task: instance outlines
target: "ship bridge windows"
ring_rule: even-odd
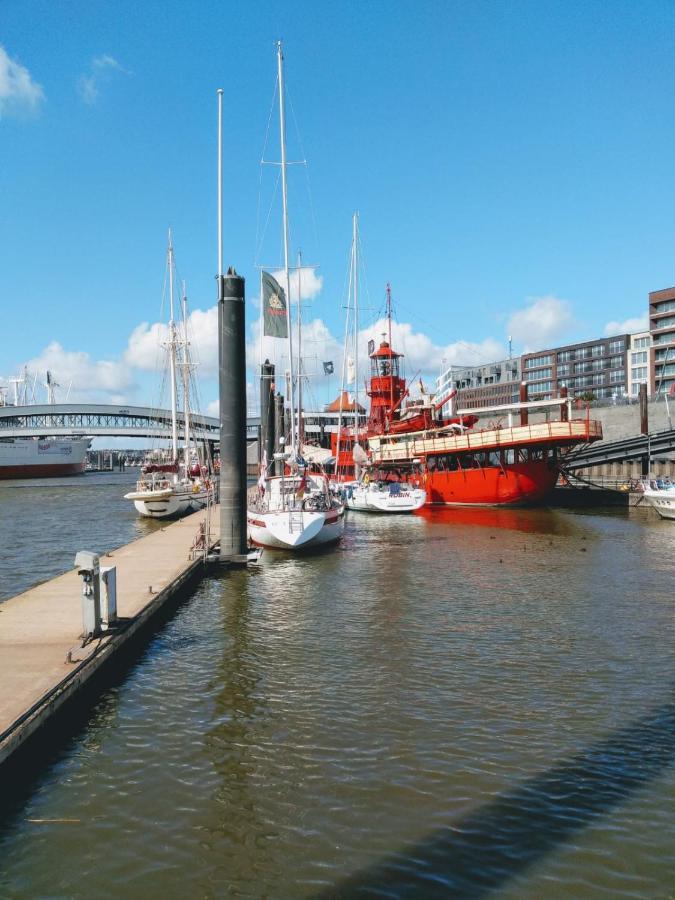
[[[388,377],[390,376],[399,377],[399,364],[398,357],[376,357],[371,360],[371,375],[374,377]]]

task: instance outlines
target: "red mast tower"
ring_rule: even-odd
[[[378,349],[370,354],[371,366],[370,388],[367,392],[371,400],[370,412],[367,426],[369,434],[376,434],[388,431],[391,423],[399,418],[401,402],[405,392],[405,380],[400,377],[399,360],[404,356],[392,350],[391,345],[391,291],[390,284],[386,284],[387,302],[388,340],[383,340]]]

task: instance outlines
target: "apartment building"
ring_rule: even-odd
[[[590,341],[582,342],[522,355],[522,379],[528,383],[528,395],[530,399],[552,399],[558,396],[561,388],[566,387],[571,396],[592,395],[596,400],[626,395],[628,391],[627,361],[631,335],[625,334]]]
[[[651,338],[651,346],[649,350],[649,369],[650,393],[656,395],[675,393],[675,287],[649,293],[649,330]]]

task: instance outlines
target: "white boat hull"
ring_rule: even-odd
[[[85,470],[86,452],[92,442],[90,438],[17,438],[0,441],[0,479],[43,477],[51,477],[81,473]]]
[[[409,488],[402,490],[397,494],[393,494],[386,490],[373,489],[369,486],[354,486],[346,488],[346,504],[349,509],[358,511],[389,514],[396,513],[411,513],[423,507],[426,501],[426,491],[416,488]]]
[[[253,544],[264,547],[291,550],[302,550],[329,544],[340,540],[344,531],[344,507],[327,511],[281,511],[260,513],[256,510],[249,510],[247,516],[248,535]]]
[[[137,491],[126,494],[125,499],[132,500],[138,513],[143,516],[153,518],[174,518],[189,514],[205,507],[208,501],[208,490],[201,488],[197,491],[189,489],[177,488],[173,489],[150,491]]]
[[[658,489],[657,490],[647,489],[644,492],[644,498],[656,511],[662,518],[675,520],[675,488]]]

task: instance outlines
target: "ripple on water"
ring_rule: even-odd
[[[153,640],[126,679],[102,698],[90,723],[45,774],[0,839],[0,894],[78,896],[94,878],[101,894],[303,896],[379,890],[384,897],[497,889],[505,896],[657,896],[669,887],[675,861],[667,790],[673,786],[671,714],[673,566],[663,561],[668,549],[668,534],[622,515],[596,516],[520,510],[396,519],[352,518],[340,550],[299,559],[267,553],[259,570],[206,581]],[[79,825],[36,824],[28,819],[75,817]]]

